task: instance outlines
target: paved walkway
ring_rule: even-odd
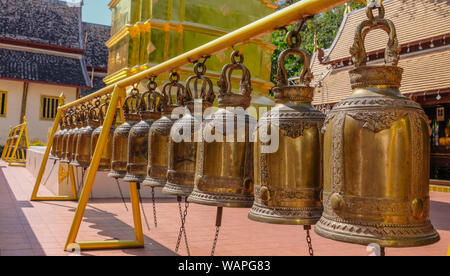
[[[8,167],[0,160],[0,255],[69,255],[63,249],[76,207],[76,202],[30,202],[29,198],[35,181],[25,168]],[[286,226],[257,223],[247,219],[247,209],[225,209],[222,229],[216,251],[216,255],[238,256],[291,255],[308,255],[305,234],[300,226]],[[176,255],[174,251],[180,223],[178,206],[175,200],[160,200],[157,205],[158,219],[158,229],[153,227],[152,205],[150,200],[146,200],[143,205],[152,228],[149,232],[144,223],[145,249],[88,251],[82,252],[82,255],[142,255],[157,256]],[[78,237],[78,241],[118,239],[134,239],[131,206],[127,201],[129,211],[126,210],[121,200],[90,200]],[[446,255],[450,240],[450,193],[431,192],[431,219],[441,236],[441,241],[433,245],[419,248],[401,249],[387,249],[387,255]],[[215,231],[215,208],[191,204],[186,227],[192,255],[209,255]],[[354,245],[336,242],[319,237],[313,233],[312,238],[316,255],[369,255],[365,246]],[[183,240],[179,254],[186,255]],[[45,193],[45,187],[40,193]]]

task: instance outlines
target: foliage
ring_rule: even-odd
[[[329,48],[332,44],[338,32],[344,16],[346,8],[346,5],[342,5],[317,15],[306,22],[301,33],[302,42],[301,44],[301,48],[307,50],[312,56],[314,49],[314,40],[316,39],[317,46],[323,49]],[[272,57],[272,69],[271,82],[276,83],[275,77],[277,69],[277,61],[279,56],[282,51],[288,48],[285,38],[286,33],[284,30],[274,31],[272,42],[277,48]],[[303,62],[297,56],[289,56],[286,60],[285,64],[289,79],[299,75],[303,67]],[[348,4],[352,10],[363,8],[364,5],[355,1],[348,2]],[[283,3],[280,8],[282,8],[291,4],[290,2],[296,2],[299,0],[286,0],[281,2]],[[290,25],[287,29],[291,30],[294,28]]]

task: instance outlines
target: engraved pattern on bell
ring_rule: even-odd
[[[184,98],[184,102],[186,109],[185,114],[182,118],[175,122],[172,128],[168,146],[168,158],[167,181],[162,191],[167,194],[185,197],[190,195],[194,187],[195,169],[197,154],[198,141],[195,140],[202,130],[202,125],[201,118],[205,109],[211,106],[215,98],[212,81],[205,76],[207,69],[205,64],[206,60],[195,63],[194,68],[195,75],[188,78],[186,82],[186,94]],[[177,142],[173,139],[174,131],[178,131],[180,136],[183,136],[185,130],[190,130],[190,140]],[[196,108],[200,109],[201,114],[194,114]]]
[[[179,75],[176,73],[171,73],[170,77],[170,81],[165,84],[162,89],[160,105],[162,112],[162,117],[154,122],[148,133],[148,156],[147,171],[145,179],[142,184],[145,186],[156,187],[163,187],[167,181],[167,172],[168,162],[169,146],[170,132],[173,125],[178,119],[176,116],[172,117],[172,112],[175,108],[180,107],[183,102],[183,98],[185,94],[185,87],[179,83]]]
[[[368,6],[369,20],[362,22],[356,33],[352,54],[357,68],[350,72],[353,94],[334,107],[327,117],[324,138],[324,190],[323,195],[324,213],[315,228],[316,233],[324,237],[340,241],[362,244],[376,243],[382,247],[404,247],[421,246],[434,243],[439,240],[439,236],[431,224],[429,216],[430,203],[429,192],[429,161],[430,151],[428,126],[426,116],[421,106],[400,94],[401,74],[394,75],[390,72],[402,72],[397,66],[399,52],[395,28],[392,22],[383,18],[384,10],[383,6]],[[366,66],[364,58],[364,38],[367,32],[376,28],[381,28],[389,33],[390,37],[386,51],[385,66]],[[378,17],[370,16],[372,8],[379,8],[383,10]],[[364,30],[363,37],[360,30]]]
[[[60,150],[59,146],[60,146],[59,142],[60,138],[64,135],[65,131],[64,119],[61,119],[60,124],[60,129],[54,134],[53,141],[53,145],[51,151],[51,158],[55,159],[59,159],[59,154]],[[7,143],[9,142],[8,140]]]
[[[298,48],[301,41],[298,33],[288,32],[287,37],[289,48],[281,53],[278,62],[277,85],[274,89],[277,105],[270,111],[262,116],[258,124],[257,141],[255,145],[255,155],[254,159],[255,169],[255,202],[249,213],[249,218],[256,221],[279,224],[313,225],[320,219],[322,212],[322,204],[320,200],[320,194],[322,187],[321,171],[322,167],[322,137],[321,129],[326,116],[311,106],[314,88],[309,86],[312,76],[309,66],[310,58],[307,52]],[[300,75],[300,83],[296,85],[289,85],[287,75],[284,64],[286,57],[293,54],[300,56],[304,61],[305,66]],[[261,150],[261,146],[267,146],[259,136],[259,129],[268,129],[272,133],[278,133],[279,141],[278,149],[274,152],[268,153]],[[288,39],[293,35],[297,35],[297,45],[292,44],[292,40]]]
[[[70,165],[75,166],[80,166],[80,164],[76,159],[77,148],[80,134],[83,130],[83,129],[86,125],[86,116],[85,112],[87,107],[83,105],[81,108],[76,111],[77,112],[76,121],[76,128],[73,140],[72,148],[71,153],[72,151]]]
[[[253,204],[253,144],[249,136],[250,123],[256,121],[244,110],[249,106],[251,98],[251,75],[249,71],[243,64],[243,58],[236,50],[232,55],[232,63],[224,66],[218,82],[219,90],[219,110],[211,116],[211,120],[205,123],[204,132],[211,130],[213,134],[223,136],[223,142],[217,141],[207,142],[204,138],[198,147],[196,172],[194,189],[188,199],[189,202],[220,207],[250,208]],[[234,70],[242,70],[240,93],[233,93],[230,79]],[[226,142],[226,134],[238,137],[238,133],[244,133],[241,141]],[[234,128],[231,133],[227,132],[225,120],[234,120]],[[226,107],[243,107],[239,109],[226,109]]]
[[[153,77],[149,82],[147,91],[142,94],[140,100],[140,115],[141,121],[134,125],[129,131],[128,144],[127,174],[124,176],[124,181],[129,182],[135,182],[142,183],[147,175],[148,154],[149,132],[150,128],[161,115],[158,105],[157,105],[160,100],[160,93],[156,92],[157,85]]]

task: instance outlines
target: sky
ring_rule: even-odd
[[[108,4],[111,0],[84,0],[83,13],[83,21],[85,22],[101,24],[106,25],[111,25],[111,12],[109,9]],[[80,2],[80,0],[64,0],[69,3],[73,3]]]

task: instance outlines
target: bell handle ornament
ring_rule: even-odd
[[[311,59],[309,55],[305,50],[298,48],[299,43],[295,43],[297,44],[292,44],[292,47],[283,51],[279,56],[277,64],[278,66],[276,78],[278,87],[287,86],[288,82],[287,72],[285,66],[285,61],[288,56],[293,55],[298,56],[303,59],[304,65],[299,77],[299,83],[305,86],[309,86],[313,78],[313,74],[312,74],[310,66],[311,62]],[[288,44],[295,32],[290,31],[287,35]],[[296,36],[297,37],[296,42],[302,41],[301,40],[299,32]]]
[[[137,85],[134,85],[130,92],[130,94],[126,97],[124,101],[123,108],[125,114],[130,114],[134,113],[134,114],[138,113],[138,109],[140,104],[139,89],[138,91]]]
[[[181,84],[179,83],[180,79],[180,75],[176,72],[172,72],[169,76],[169,82],[168,82],[162,87],[161,100],[161,108],[165,108],[171,106],[178,106],[183,105],[183,103],[185,96],[186,91],[185,87]],[[176,91],[176,94],[175,101],[173,97],[172,97],[173,91]]]
[[[367,34],[373,30],[377,29],[381,29],[387,32],[389,36],[389,38],[385,52],[385,65],[397,66],[401,49],[399,45],[395,25],[391,20],[384,18],[385,14],[385,10],[383,4],[375,1],[371,1],[366,8],[366,12],[368,19],[359,24],[356,30],[354,41],[354,43],[350,50],[354,64],[358,68],[366,65],[367,61],[367,56],[366,49],[364,44]],[[378,15],[374,17],[373,10],[378,9]]]
[[[214,86],[211,80],[207,77],[205,75],[207,68],[205,64],[206,58],[204,62],[196,62],[194,65],[194,71],[195,75],[189,77],[186,82],[186,92],[184,101],[191,101],[197,99],[201,99],[210,103],[214,102],[215,97],[213,88]],[[201,82],[201,88],[199,93],[199,82]],[[193,88],[190,87],[192,83]]]
[[[231,64],[228,64],[223,67],[222,72],[219,78],[218,83],[219,88],[219,93],[221,97],[233,94],[231,82],[231,78],[233,71],[238,70],[242,70],[242,75],[240,85],[240,94],[247,97],[250,97],[252,91],[251,78],[251,74],[247,67],[243,64],[244,60],[244,56],[238,52],[240,51],[233,51],[231,58]],[[239,58],[239,60],[236,59]]]
[[[158,103],[160,99],[160,95],[161,94],[156,91],[157,87],[156,79],[157,78],[153,77],[152,78],[151,77],[147,86],[148,89],[141,95],[140,102],[140,107],[141,111],[145,111],[156,112],[158,111]]]

